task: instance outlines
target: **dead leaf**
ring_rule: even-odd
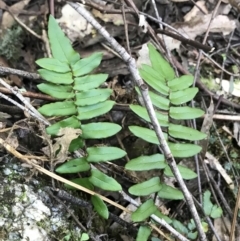
[[[221,83],[222,88],[225,92],[233,95],[237,97],[240,97],[240,81],[232,82],[228,80],[222,80]]]
[[[91,24],[86,21],[77,11],[70,6],[71,5],[66,4],[62,9],[62,16],[59,20],[58,18],[57,21],[60,25],[63,30],[69,39],[73,42],[83,38],[84,36],[88,35],[92,32],[93,28]]]
[[[141,49],[138,52],[139,58],[138,56],[137,63],[137,67],[140,68],[142,64],[145,64],[151,66],[151,62],[149,56],[149,52],[147,44],[145,44],[147,43],[143,44]]]
[[[238,0],[229,0],[229,2],[232,6],[237,8],[239,12],[240,10],[240,1]]]
[[[210,164],[211,168],[218,171],[226,182],[230,189],[233,190],[234,190],[234,184],[231,178],[226,172],[225,170],[219,162],[213,155],[208,152],[206,154],[206,158],[208,158],[204,160],[205,162]]]
[[[53,148],[54,156],[56,152],[58,152],[56,157],[57,161],[54,163],[61,163],[67,160],[68,150],[71,142],[79,136],[83,132],[79,129],[76,129],[68,127],[64,128],[61,128],[58,133],[58,136],[61,136],[55,139],[56,142],[53,144]]]
[[[18,1],[18,2],[9,7],[8,6],[9,11],[15,15],[16,16],[20,15],[19,14],[30,1],[31,0],[21,0],[23,1]],[[14,19],[8,11],[5,11],[2,18],[2,29],[8,29],[13,25],[15,21]]]
[[[198,15],[203,16],[202,10],[205,14],[208,14],[208,11],[205,5],[205,1],[198,1],[198,3],[197,1],[195,5],[184,17],[184,22],[188,22],[189,21],[194,20],[194,18]],[[201,9],[202,11],[199,10]]]
[[[196,18],[186,22],[176,23],[172,25],[180,34],[189,39],[195,40],[196,37],[205,33],[208,28],[209,23],[211,20],[212,15],[211,13],[203,16],[196,16]],[[213,20],[210,26],[210,32],[218,33],[222,33],[224,35],[230,34],[236,27],[236,21],[234,20],[230,20],[228,16],[222,15],[217,15]],[[168,36],[164,36],[164,39],[168,49],[171,50],[175,49],[179,49],[181,42]],[[158,34],[159,37],[162,38],[162,34]]]
[[[221,241],[222,240],[229,240],[229,235],[231,228],[231,224],[230,220],[226,217],[220,217],[222,218],[218,218],[214,219],[214,227]],[[214,236],[213,235],[212,241],[217,241],[217,238]],[[227,225],[227,230],[226,228]],[[234,239],[235,241],[235,238]]]
[[[125,24],[124,23],[123,19],[122,14],[110,14],[102,13],[99,11],[95,9],[93,9],[92,12],[93,16],[100,19],[106,23],[108,22],[112,23],[117,26],[121,25]]]

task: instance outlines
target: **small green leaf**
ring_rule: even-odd
[[[39,108],[38,111],[42,114],[46,116],[65,116],[72,115],[76,114],[76,109],[73,101],[65,101],[63,102],[57,102],[49,104],[47,104]]]
[[[76,116],[71,116],[73,117],[70,117],[66,119],[60,121],[46,128],[47,134],[52,135],[57,135],[61,127],[62,128],[67,127],[71,127],[77,129],[79,128],[80,130],[80,123]]]
[[[98,67],[101,61],[102,57],[102,53],[95,53],[87,57],[80,60],[74,64],[72,65],[72,69],[74,76],[82,76],[86,74],[88,74],[92,71],[97,67]]]
[[[73,83],[73,78],[71,72],[65,73],[59,73],[44,69],[39,69],[38,72],[42,78],[48,81],[49,82],[56,84],[64,84],[68,85]]]
[[[219,208],[217,205],[213,205],[210,216],[212,217],[210,218],[217,219],[215,218],[220,218],[221,217],[223,212],[220,206]]]
[[[69,63],[69,64],[73,64],[79,60],[80,58],[79,54],[73,50],[70,40],[66,37],[56,21],[52,15],[50,15],[48,25],[48,35],[51,47],[52,54],[54,58],[60,60],[58,61]]]
[[[140,222],[145,220],[154,213],[156,212],[157,208],[154,203],[152,199],[149,199],[137,208],[137,210],[133,212],[131,217],[133,222]]]
[[[95,169],[91,171],[91,177],[89,179],[90,182],[95,186],[100,188],[104,190],[111,191],[121,191],[122,189],[121,185],[114,179],[110,177],[96,169]]]
[[[160,180],[159,177],[154,177],[144,182],[137,184],[134,185],[129,188],[129,193],[133,195],[140,196],[146,196],[159,191],[161,188]]]
[[[210,215],[213,207],[213,205],[210,199],[211,194],[209,190],[208,190],[204,192],[203,199],[203,207],[204,213],[208,216]]]
[[[74,179],[70,180],[70,181],[83,187],[93,191],[94,190],[94,186],[93,185],[89,180],[89,178],[78,178]],[[63,185],[69,189],[76,189],[76,188],[71,186],[67,184],[65,184]]]
[[[147,112],[146,108],[143,107],[139,105],[129,105],[130,109],[140,117],[147,121],[147,122],[151,122],[151,121]],[[168,116],[167,114],[163,114],[157,111],[155,111],[156,115],[157,118],[161,126],[165,127],[168,126]]]
[[[154,69],[155,70],[161,73],[167,81],[174,79],[175,75],[173,68],[171,66],[161,55],[155,48],[152,44],[148,44],[149,51],[149,55],[152,66]]]
[[[170,98],[170,102],[175,105],[180,105],[185,103],[193,99],[198,92],[198,88],[194,87],[195,88],[187,88],[187,89],[174,92],[171,92],[169,98]]]
[[[175,219],[174,218],[172,224],[175,229],[182,234],[187,234],[188,233],[188,229],[179,221]]]
[[[202,148],[199,146],[194,144],[178,143],[168,143],[171,151],[174,157],[178,157],[181,158],[186,157],[190,157],[195,155],[200,152]]]
[[[121,158],[126,155],[126,152],[119,148],[115,147],[110,147],[106,146],[104,147],[91,147],[87,148],[88,158],[87,156],[87,161],[90,162],[101,162],[110,161]]]
[[[184,197],[182,191],[179,190],[170,186],[165,184],[161,184],[161,188],[159,192],[158,191],[158,196],[161,198],[173,200],[182,200]]]
[[[153,154],[155,155],[147,156],[141,156],[137,158],[131,160],[125,165],[125,169],[133,171],[143,171],[155,169],[162,169],[166,167],[166,163],[164,157],[164,155],[158,154]]]
[[[172,223],[172,221],[168,216],[164,215],[157,209],[157,211],[153,214],[167,222],[168,224]]]
[[[158,94],[155,93],[151,91],[149,91],[149,95],[152,101],[153,105],[160,109],[165,110],[169,110],[169,106],[170,102],[168,99],[163,97]],[[141,95],[140,91],[138,87],[135,87],[135,89],[137,92],[140,97]]]
[[[197,177],[197,174],[195,172],[188,168],[184,166],[178,165],[177,166],[181,175],[183,179],[188,180],[189,180],[193,179]],[[169,177],[174,177],[174,176],[169,166],[167,166],[164,170],[164,174]]]
[[[139,230],[138,231],[136,241],[147,241],[151,233],[151,231],[149,227],[145,226],[140,226]]]
[[[141,69],[139,69],[139,72],[141,76],[145,81],[148,85],[149,85],[155,90],[164,95],[168,95],[169,89],[162,81],[161,83],[160,76],[157,79],[156,77],[157,73],[159,76],[158,72],[151,68],[148,69],[148,73],[146,70],[146,66],[148,65],[142,65]]]
[[[88,106],[80,107],[77,108],[79,113],[78,118],[79,120],[83,120],[90,119],[96,117],[100,115],[102,115],[110,111],[115,103],[116,102],[112,101],[108,100],[109,101],[102,102],[92,105]]]
[[[209,231],[209,227],[208,223],[204,222],[201,222],[202,226],[204,232],[207,233]]]
[[[82,233],[80,241],[85,241],[89,240],[89,235],[86,233]]]
[[[57,85],[45,83],[43,83],[38,85],[37,84],[38,89],[42,92],[51,96],[57,99],[70,99],[74,97],[76,95],[73,92],[72,86],[65,85],[67,86],[61,85]]]
[[[72,71],[71,70],[69,66],[65,61],[65,63],[61,62],[57,59],[51,58],[43,58],[41,59],[37,59],[39,60],[35,61],[39,66],[45,69],[53,71],[60,73],[64,73]]]
[[[106,138],[114,135],[120,131],[121,130],[121,126],[118,125],[113,123],[103,122],[100,122],[96,123],[91,123],[83,125],[81,127],[83,133],[82,136],[83,139],[97,139]]]
[[[173,80],[168,81],[168,86],[170,87],[171,91],[176,91],[183,90],[189,87],[193,84],[194,80],[194,77],[191,75],[182,75],[181,77],[173,79]]]
[[[151,91],[149,91],[149,95],[152,101],[152,104],[158,108],[164,110],[169,110],[170,101],[168,99],[161,96]]]
[[[79,149],[84,147],[84,142],[81,136],[79,136],[79,137],[73,140],[72,141],[69,147],[69,152],[73,152]]]
[[[106,100],[111,95],[112,91],[111,89],[91,89],[93,90],[83,91],[81,92],[76,94],[76,100],[75,104],[79,106],[86,106],[96,104],[100,102],[102,102]]]
[[[66,162],[57,168],[56,169],[55,171],[58,173],[75,173],[87,171],[90,169],[90,166],[85,157],[80,157],[82,158],[72,159]]]
[[[180,138],[180,139],[193,141],[196,140],[201,140],[207,137],[207,135],[206,134],[192,128],[183,126],[181,125],[170,124],[169,127],[169,133],[172,137],[176,138]]]
[[[170,107],[170,117],[177,120],[183,120],[194,119],[203,116],[204,112],[203,110],[197,108],[185,107]]]
[[[198,236],[198,232],[196,231],[194,232],[188,232],[187,237],[192,240],[196,240],[197,236]]]
[[[136,136],[148,142],[159,145],[159,142],[157,137],[155,131],[151,130],[147,128],[136,126],[129,126],[129,130]],[[167,135],[168,134],[164,133],[165,138],[167,141]]]
[[[87,75],[82,77],[74,78],[74,90],[81,91],[85,91],[99,87],[99,86],[107,80],[108,76],[107,74],[97,74],[93,75]]]
[[[94,209],[99,215],[105,219],[108,219],[109,215],[109,212],[107,206],[104,202],[100,197],[96,195],[92,195],[91,197],[91,201],[93,205]]]

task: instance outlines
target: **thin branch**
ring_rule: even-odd
[[[35,117],[45,124],[48,125],[50,125],[50,122],[43,117],[30,103],[30,102],[25,99],[21,94],[17,87],[12,88],[12,87],[5,82],[5,81],[0,78],[0,83],[8,89],[15,95],[19,98],[26,107],[23,106],[16,102],[12,100],[8,97],[3,94],[1,94],[1,96],[19,107],[25,111],[27,110],[27,112],[31,115]]]

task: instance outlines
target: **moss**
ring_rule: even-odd
[[[22,45],[23,31],[21,27],[16,25],[15,25],[10,29],[8,29],[3,32],[1,37],[0,46],[0,51],[1,55],[5,57],[7,60],[15,62],[19,59],[21,51]]]

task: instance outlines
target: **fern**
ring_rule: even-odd
[[[206,138],[206,135],[194,129],[178,124],[173,123],[180,120],[194,119],[203,115],[203,111],[199,109],[186,106],[182,106],[193,99],[199,90],[194,87],[190,87],[193,83],[193,76],[186,75],[176,78],[173,69],[170,65],[157,51],[150,43],[148,47],[151,66],[143,64],[139,71],[142,77],[145,81],[153,90],[148,92],[154,106],[157,108],[156,113],[157,118],[161,126],[166,130],[164,134],[172,153],[174,157],[182,158],[194,156],[201,151],[201,147],[195,144],[190,143],[190,141],[196,141]],[[155,193],[161,198],[175,200],[184,198],[181,191],[161,182],[159,177],[152,177],[151,179],[135,185],[129,188],[129,192],[133,195],[140,196],[146,196]],[[125,166],[126,170],[137,171],[147,171],[155,169],[163,169],[166,176],[172,177],[174,176],[165,160],[164,155],[160,154],[155,154],[150,156],[140,156],[129,161]],[[143,221],[152,214],[158,214],[158,212],[153,201],[149,200],[141,205],[132,215],[133,220]],[[160,144],[154,131],[148,128],[136,126],[129,126],[129,130],[136,136],[150,143],[159,145]],[[141,118],[150,123],[150,119],[146,109],[139,105],[130,105],[131,110]],[[198,176],[193,171],[179,164],[178,168],[183,178],[187,180]],[[181,140],[181,143],[172,142],[169,137]],[[139,95],[141,93],[136,89]]]
[[[35,61],[42,68],[37,71],[47,82],[38,85],[39,90],[57,99],[57,102],[44,105],[38,111],[45,116],[62,117],[60,121],[46,128],[48,135],[56,136],[62,128],[80,129],[82,134],[71,142],[68,150],[72,152],[80,148],[84,150],[86,155],[79,158],[72,159],[57,168],[56,173],[74,173],[91,171],[90,177],[70,180],[91,190],[95,187],[110,191],[119,191],[123,188],[114,178],[110,177],[98,170],[92,168],[91,164],[116,160],[123,157],[126,153],[117,147],[103,146],[86,147],[85,143],[86,139],[100,139],[112,136],[120,131],[121,127],[117,124],[105,122],[92,122],[84,125],[81,121],[89,120],[110,111],[115,102],[108,99],[113,90],[108,89],[100,89],[99,87],[107,78],[107,74],[90,74],[101,63],[102,53],[96,53],[86,58],[80,58],[79,54],[75,52],[70,43],[52,16],[50,16],[48,30],[49,39],[53,58],[45,58]],[[159,54],[153,46],[148,45],[151,65],[142,65],[140,69],[141,76],[152,89],[149,94],[153,104],[157,109],[156,114],[161,126],[165,128],[165,137],[174,156],[180,158],[193,156],[201,151],[201,147],[190,142],[203,139],[206,135],[196,130],[176,123],[178,121],[196,118],[204,114],[202,110],[185,106],[188,101],[192,100],[198,91],[196,87],[190,87],[193,82],[193,76],[182,76],[176,79],[174,71],[167,61]],[[157,192],[158,197],[174,200],[183,198],[182,192],[161,182],[157,175],[144,182],[136,184],[129,188],[129,193],[138,196],[147,196]],[[139,171],[146,171],[155,169],[164,170],[165,176],[174,176],[162,154],[158,153],[150,156],[141,156],[133,159],[125,165],[126,170]],[[143,221],[153,214],[178,227],[178,221],[172,220],[161,214],[151,198],[139,207],[132,215],[132,220],[136,222]],[[129,130],[136,136],[150,143],[160,145],[155,132],[149,128],[137,126],[130,126]],[[106,204],[95,194],[90,199],[98,214],[107,219],[109,214]],[[150,124],[150,119],[146,109],[139,105],[130,105],[131,110]],[[180,173],[184,179],[191,179],[196,177],[196,173],[183,166],[178,166]],[[150,233],[150,228],[141,226],[136,240],[146,240]],[[170,137],[182,141],[179,143],[170,141]],[[135,90],[140,94],[139,90]]]
[[[85,149],[86,156],[70,160],[56,169],[57,173],[77,173],[91,170],[91,175],[89,178],[73,180],[76,182],[91,189],[95,186],[105,190],[114,191],[122,190],[121,186],[117,181],[98,170],[91,168],[90,163],[111,161],[123,157],[126,153],[122,150],[116,147],[102,146],[85,148],[85,140],[90,139],[100,139],[109,137],[115,135],[122,128],[117,124],[105,122],[94,122],[86,124],[81,123],[82,120],[88,120],[106,113],[111,110],[115,102],[108,99],[112,92],[110,89],[100,89],[99,86],[109,77],[105,74],[89,74],[100,64],[102,57],[102,53],[95,53],[86,58],[81,59],[78,53],[74,51],[70,42],[63,33],[53,17],[50,15],[48,30],[48,34],[53,58],[45,58],[37,60],[36,63],[42,68],[37,71],[46,82],[38,85],[39,90],[59,100],[55,103],[47,104],[39,108],[39,112],[46,116],[62,117],[62,120],[50,126],[46,129],[47,133],[54,136],[58,134],[60,129],[68,127],[76,129],[81,129],[82,133],[79,137],[70,143],[69,151],[74,151],[80,148]],[[98,213],[107,219],[108,213],[105,203],[99,197],[93,196],[91,200]]]

